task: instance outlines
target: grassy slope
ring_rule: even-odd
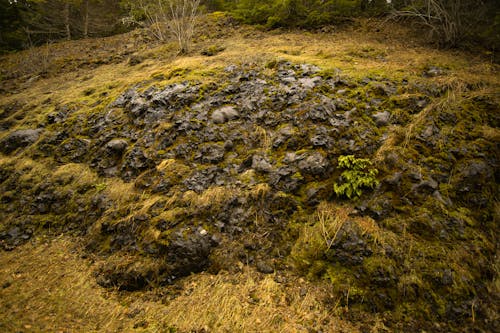
[[[326,70],[337,68],[352,77],[381,76],[393,79],[419,79],[423,70],[432,66],[447,68],[452,75],[431,79],[440,85],[449,85],[458,90],[465,84],[483,87],[476,94],[495,95],[500,85],[497,67],[480,57],[427,48],[400,28],[382,27],[370,22],[361,22],[353,31],[342,31],[332,34],[317,34],[305,32],[260,32],[250,28],[219,30],[214,22],[205,22],[204,33],[199,34],[192,54],[181,57],[175,56],[175,45],[151,46],[137,36],[117,36],[97,42],[97,48],[107,45],[117,45],[101,55],[94,55],[108,60],[90,66],[79,45],[96,41],[62,43],[52,46],[52,51],[39,51],[49,53],[47,74],[35,78],[39,67],[35,66],[28,73],[17,70],[34,56],[27,52],[7,57],[3,62],[7,78],[17,71],[20,77],[2,81],[4,93],[0,98],[1,106],[16,102],[23,104],[22,109],[6,117],[18,128],[36,127],[56,105],[76,103],[84,106],[79,112],[88,112],[88,106],[99,99],[105,106],[131,85],[167,75],[155,81],[160,83],[189,78],[209,80],[213,71],[231,64],[264,64],[277,58],[316,64]],[[174,326],[181,331],[199,330],[205,327],[217,331],[263,332],[268,331],[300,332],[307,328],[329,328],[331,332],[357,330],[342,319],[346,309],[333,306],[334,314],[321,302],[329,292],[320,285],[314,285],[291,275],[286,284],[276,284],[273,279],[248,270],[236,275],[221,274],[216,276],[202,274],[187,278],[177,290],[168,288],[142,293],[121,294],[106,292],[96,286],[91,272],[100,264],[80,257],[81,249],[77,246],[78,240],[63,237],[55,240],[35,241],[11,252],[1,254],[0,297],[0,327],[10,331],[22,330],[31,331],[162,331]],[[213,57],[201,56],[199,52],[212,45],[222,45],[226,50]],[[124,184],[103,179],[109,191],[121,192]],[[368,320],[376,331],[385,331],[375,316]],[[130,50],[117,58],[112,58],[123,45],[130,45]],[[132,66],[126,60],[131,56],[144,60],[140,64]],[[484,128],[489,136],[498,138],[498,129]],[[182,78],[167,74],[188,70]],[[407,137],[411,138],[411,125],[406,129]],[[74,65],[61,68],[69,60]],[[454,102],[451,94],[447,102]],[[417,117],[412,125],[419,125]]]

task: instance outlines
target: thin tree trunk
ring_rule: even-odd
[[[84,38],[88,38],[89,19],[89,0],[86,0],[85,3],[84,26],[84,30],[83,32]]]
[[[70,18],[70,4],[68,3],[66,3],[64,9],[64,20],[65,24],[66,38],[67,40],[71,40]]]

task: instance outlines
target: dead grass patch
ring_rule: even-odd
[[[234,274],[222,273],[216,276],[205,274],[201,274],[186,281],[183,294],[166,306],[165,320],[174,324],[180,331],[199,330],[204,329],[210,332],[294,332],[317,330],[328,332],[339,332],[343,331],[356,332],[356,328],[349,325],[339,320],[333,310],[327,310],[322,302],[328,291],[315,287],[300,279],[291,281],[287,283],[278,283],[273,276],[268,275],[263,277],[250,269],[242,273]]]
[[[239,195],[239,190],[232,188],[225,187],[221,186],[215,186],[209,188],[200,194],[196,194],[194,191],[188,191],[184,193],[183,199],[191,208],[196,209],[205,209],[211,207],[215,209],[221,208],[225,203]]]
[[[11,252],[4,252],[0,258],[0,328],[6,332],[190,332],[204,329],[208,332],[299,332],[315,330],[326,332],[358,332],[357,327],[340,319],[335,309],[327,308],[323,302],[328,293],[327,289],[292,276],[282,277],[280,282],[272,275],[263,275],[248,268],[237,274],[223,273],[213,275],[202,273],[186,278],[181,285],[157,288],[148,292],[119,293],[101,288],[95,281],[93,270],[101,263],[81,258],[81,248],[71,240],[63,236],[50,240],[40,239],[22,246]],[[120,257],[121,262],[130,260]]]
[[[31,244],[27,244],[12,252],[4,253],[0,256],[0,329],[5,332],[84,332],[106,332],[131,331],[134,325],[134,320],[127,317],[127,307],[122,305],[111,295],[99,287],[93,278],[90,261],[81,259],[78,255],[78,249],[75,244],[63,237],[51,240],[41,240]]]

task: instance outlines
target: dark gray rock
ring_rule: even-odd
[[[144,124],[148,126],[151,126],[164,120],[168,118],[169,117],[169,113],[165,109],[157,108],[153,108],[147,107],[144,113]]]
[[[65,161],[70,161],[76,163],[80,163],[85,161],[88,155],[91,144],[91,140],[87,139],[79,138],[71,138],[66,140],[57,148],[57,152],[60,157],[60,160]]]
[[[130,101],[129,106],[128,104],[128,109],[133,116],[135,117],[139,117],[143,115],[148,109],[149,105],[148,104],[144,98],[138,96]]]
[[[292,164],[303,159],[306,156],[298,154],[294,152],[286,152],[282,162],[286,164]]]
[[[206,163],[215,164],[220,162],[224,159],[224,155],[226,150],[224,146],[225,145],[215,144],[209,144],[201,147],[199,152],[195,155],[195,159],[200,160],[201,160],[202,163]]]
[[[384,177],[383,183],[392,186],[399,186],[401,182],[402,177],[402,173],[401,172],[397,172],[392,175],[388,176],[385,179]]]
[[[321,126],[318,126],[315,130],[314,134],[311,138],[310,140],[311,144],[315,147],[324,147],[328,148],[332,146],[333,144],[333,140],[330,136],[328,131],[325,127]]]
[[[439,184],[433,179],[431,178],[427,178],[429,179],[423,180],[420,183],[416,184],[412,187],[412,191],[415,192],[422,194],[430,194],[434,193],[435,190],[438,189]]]
[[[302,64],[295,67],[301,72],[302,76],[310,76],[318,73],[319,71],[320,73],[320,68],[314,65],[308,64]]]
[[[312,186],[313,187],[309,187],[306,192],[306,201],[307,205],[312,207],[317,205],[322,201],[320,200],[325,200],[331,193],[331,192],[328,187],[329,186],[321,185],[316,185],[314,182]]]
[[[169,241],[169,245],[166,250],[166,254],[167,262],[171,265],[170,274],[174,275],[177,277],[190,275],[188,274],[199,272],[207,268],[210,262],[209,260],[209,256],[213,247],[217,245],[217,240],[203,228],[199,228],[195,232],[184,228],[176,232],[175,232]]]
[[[137,97],[137,93],[135,89],[133,88],[128,90],[117,98],[114,102],[112,102],[110,106],[113,107],[125,107],[132,99]]]
[[[375,95],[382,96],[390,96],[395,94],[397,90],[396,86],[390,83],[386,82],[387,83],[378,82],[374,82],[372,81],[370,85],[370,89]]]
[[[174,106],[174,104],[181,102],[187,102],[182,100],[188,96],[180,94],[186,90],[189,84],[187,83],[176,83],[166,87],[161,91],[156,93],[152,96],[151,101],[153,105],[160,105],[165,107]],[[181,103],[184,104],[186,103]]]
[[[254,155],[252,158],[252,163],[251,167],[256,170],[262,172],[266,172],[264,173],[270,172],[274,169],[272,165],[267,158],[264,157],[259,155]]]
[[[225,172],[221,169],[217,167],[212,167],[206,169],[194,171],[190,176],[183,181],[183,183],[187,189],[192,190],[198,193],[202,192],[209,188],[210,186],[215,185],[219,186],[225,184]]]
[[[70,109],[66,108],[63,108],[47,115],[47,123],[49,124],[60,123],[66,120],[70,113]]]
[[[297,164],[301,172],[313,175],[320,176],[324,175],[327,171],[330,164],[328,160],[324,156],[318,152],[314,152],[309,154]]]
[[[13,250],[17,246],[21,245],[27,241],[32,237],[33,231],[30,229],[26,229],[20,226],[14,226],[6,231],[0,232],[0,249],[3,249],[7,251]]]
[[[259,272],[265,274],[270,274],[274,273],[274,268],[270,265],[267,263],[263,261],[258,261],[256,265],[258,273]]]
[[[271,173],[269,177],[269,181],[272,186],[284,192],[289,193],[297,191],[300,187],[303,182],[303,178],[302,177],[296,168],[288,166],[284,166],[286,167],[281,167]]]
[[[311,108],[307,115],[308,118],[314,121],[325,121],[332,117],[333,117],[333,110],[328,109],[328,108],[323,105],[315,105],[315,106]]]
[[[120,154],[124,152],[128,146],[128,142],[126,140],[120,139],[113,139],[107,143],[105,147],[112,153],[116,154]]]
[[[129,180],[135,177],[140,173],[148,168],[153,167],[154,163],[151,159],[146,156],[144,152],[139,146],[135,146],[132,150],[125,155],[123,164],[121,170],[124,179]]]
[[[332,262],[337,262],[347,266],[352,266],[359,265],[363,262],[365,258],[371,256],[373,252],[367,242],[364,240],[360,231],[353,221],[346,221],[342,226],[334,239],[328,240],[331,242],[331,246],[326,255],[327,259]]]
[[[0,145],[0,151],[7,154],[11,153],[16,150],[20,148],[24,148],[32,144],[37,141],[44,129],[26,129],[24,130],[18,130],[11,133],[8,136],[1,140]]]
[[[378,221],[382,220],[387,217],[388,217],[390,213],[394,210],[393,202],[393,198],[391,192],[385,192],[368,200],[361,205],[356,207],[363,215],[367,215]]]
[[[491,191],[496,191],[495,171],[486,161],[478,159],[473,160],[467,160],[463,161],[457,165],[457,170],[461,170],[452,177],[452,184],[455,190],[454,197],[455,195],[455,200],[462,202],[475,208],[475,209],[486,206],[491,199]]]

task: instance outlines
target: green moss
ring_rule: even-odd
[[[224,46],[215,44],[210,46],[209,46],[203,50],[201,52],[202,55],[209,56],[214,56],[222,52],[226,49]]]

